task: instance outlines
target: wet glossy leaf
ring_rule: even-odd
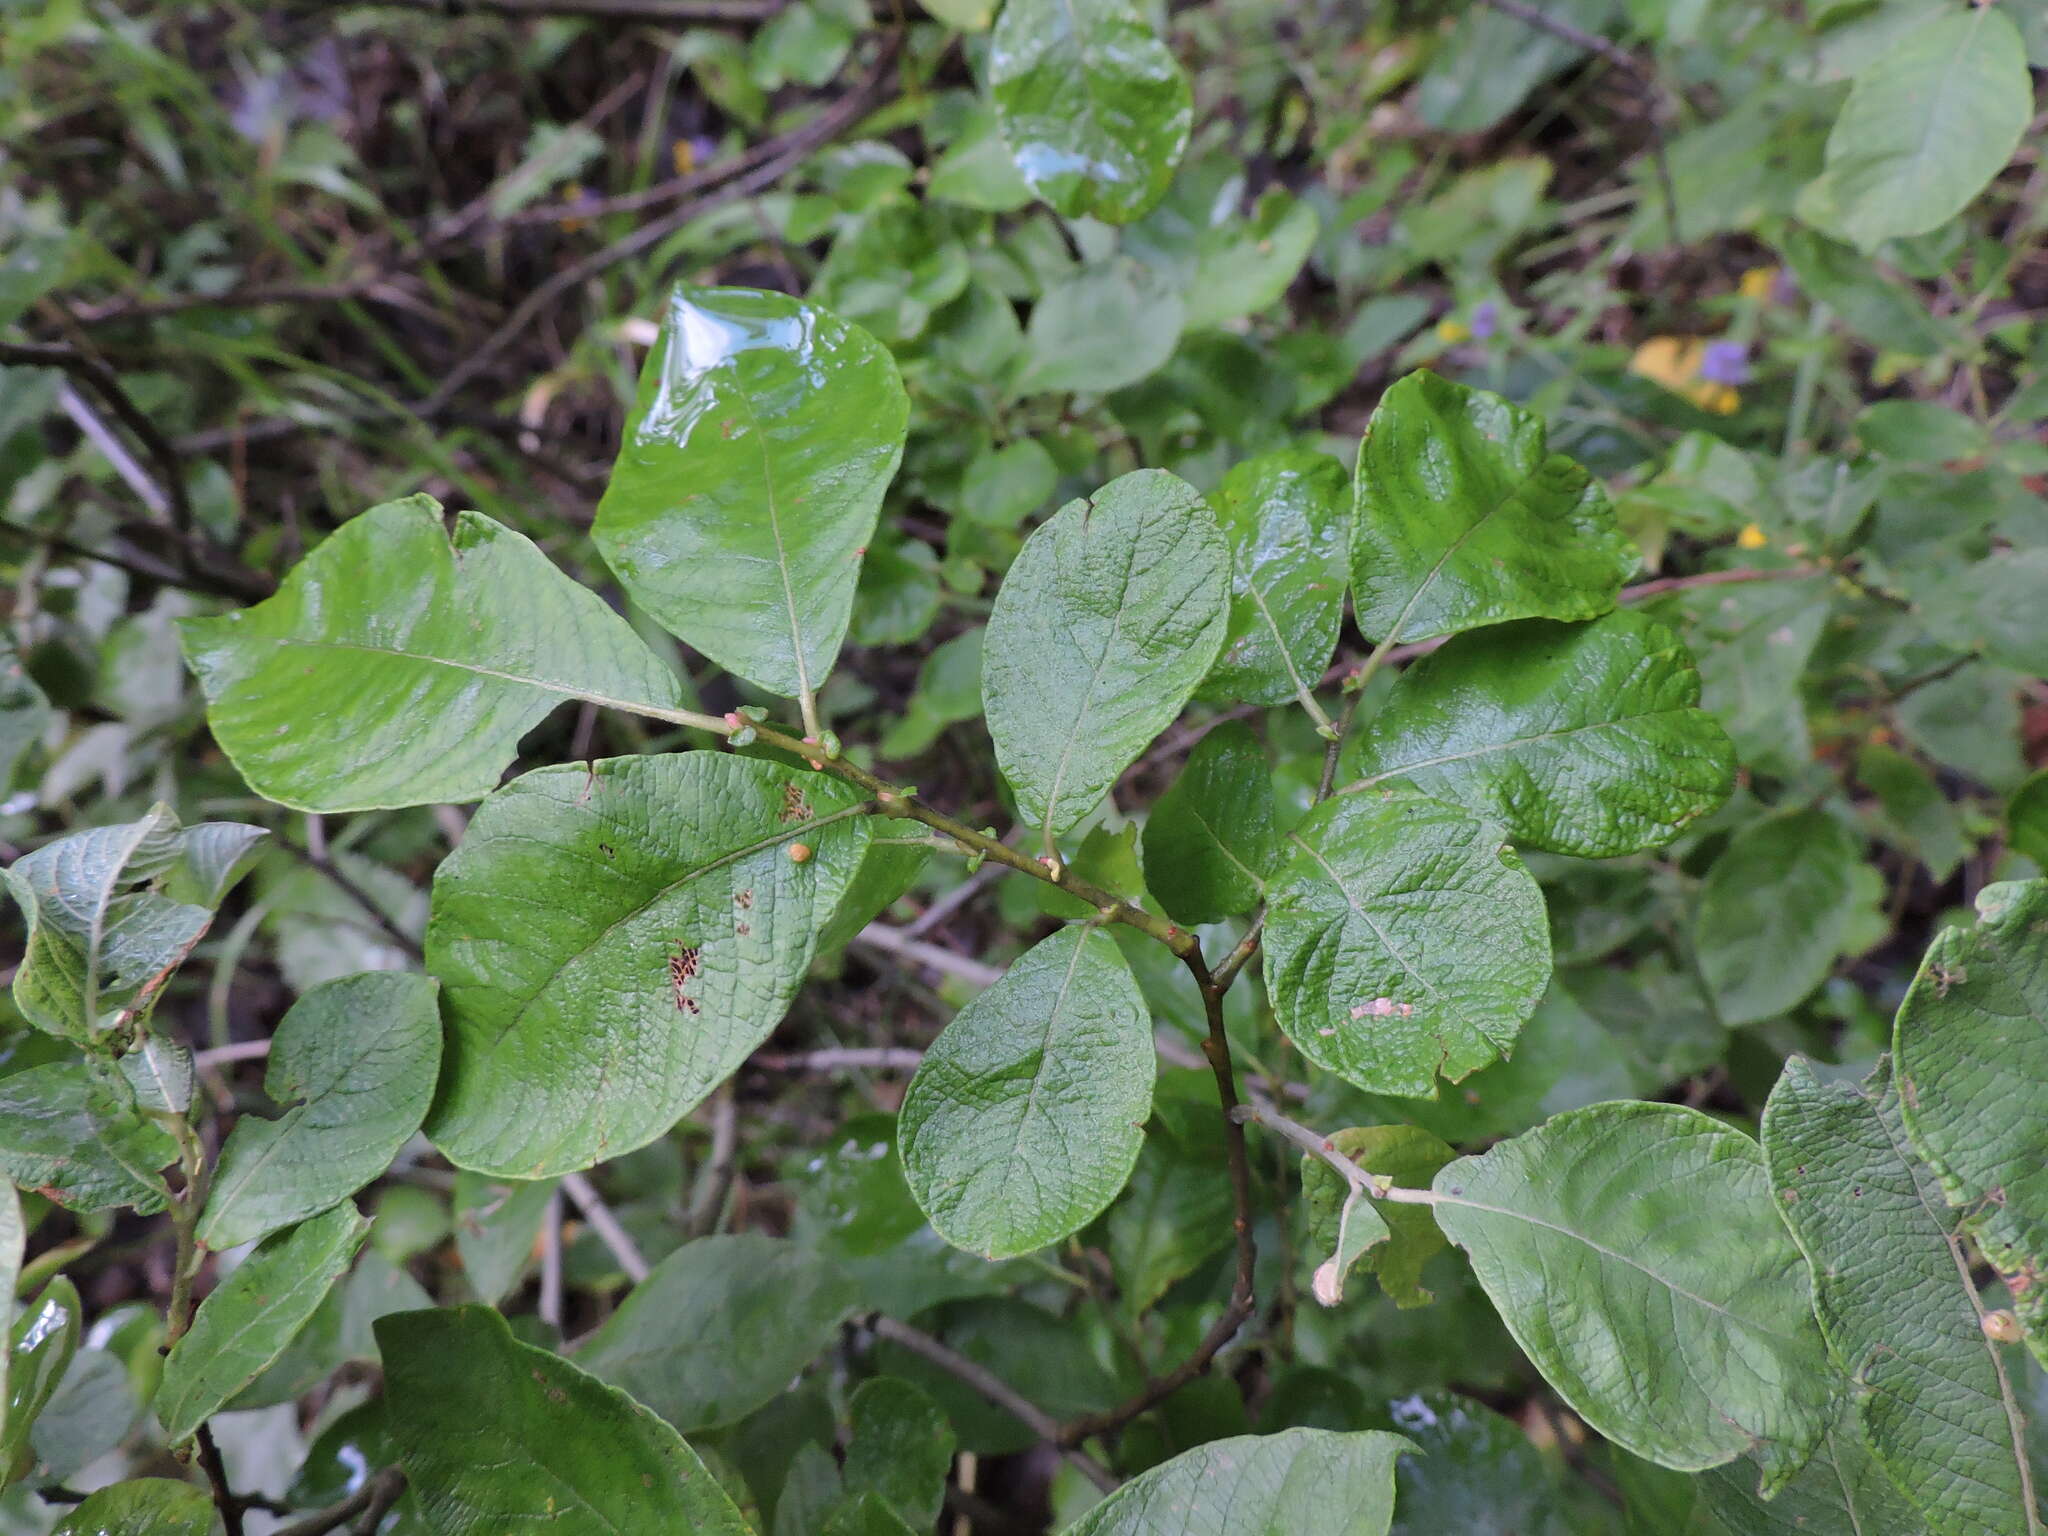
[[[251,1253],[199,1306],[188,1332],[174,1344],[166,1359],[154,1407],[169,1442],[178,1445],[261,1373],[293,1340],[352,1261],[370,1226],[347,1202],[275,1235]]]
[[[0,1412],[0,1486],[11,1482],[31,1460],[30,1437],[37,1418],[50,1399],[77,1352],[82,1329],[80,1299],[72,1282],[61,1274],[47,1284],[32,1304],[16,1308],[7,1336],[8,1345],[5,1369],[0,1371],[0,1388],[5,1394],[4,1412]]]
[[[83,1045],[103,1044],[108,1033],[147,1017],[165,982],[209,928],[216,907],[264,830],[235,823],[201,823],[184,828],[170,807],[159,802],[142,820],[71,833],[18,857],[5,873],[7,887],[28,923],[27,943],[13,980],[13,998],[24,1016],[38,1027]]]
[[[1617,529],[1607,495],[1577,462],[1548,450],[1542,419],[1502,398],[1420,372],[1402,379],[1382,396],[1359,452],[1351,561],[1353,594],[1360,629],[1372,640],[1417,640],[1520,618],[1587,619],[1608,611],[1637,560],[1634,545]]]
[[[1012,566],[994,605],[984,645],[984,710],[999,762],[1026,821],[1054,835],[1069,830],[1086,815],[1145,746],[1174,719],[1212,664],[1225,639],[1229,555],[1208,508],[1192,487],[1165,471],[1145,470],[1113,480],[1089,499],[1072,501],[1033,534]]]
[[[1975,928],[1944,930],[1931,945],[1895,1020],[1893,1050],[1905,1123],[1915,1149],[1935,1170],[1948,1202],[1965,1208],[1964,1228],[2010,1285],[2030,1349],[2048,1365],[2048,1048],[2048,880],[1992,884],[1979,893]]]
[[[1857,926],[1862,862],[1858,839],[1831,816],[1820,810],[1799,810],[1759,820],[1737,834],[1709,871],[1701,892],[1695,932],[1700,965],[1726,1024],[1739,1025],[1773,1017],[1798,1003],[1821,984]]]
[[[503,1319],[483,1306],[399,1313],[377,1323],[377,1339],[385,1368],[387,1419],[421,1515],[437,1536],[498,1536],[545,1511],[554,1536],[669,1536],[684,1530],[703,1536],[750,1536],[749,1527],[697,1455],[670,1426],[626,1395],[549,1351],[516,1342]]]
[[[1581,626],[1534,619],[1459,636],[1404,671],[1363,737],[1358,764],[1362,789],[1393,781],[1501,821],[1520,844],[1585,857],[1614,857],[1661,844],[1724,800],[1734,784],[1734,753],[1725,731],[1699,707],[1700,679],[1683,644],[1669,628],[1637,613],[1618,612]]]
[[[592,534],[633,598],[679,637],[728,670],[788,698],[818,687],[830,672],[847,630],[863,553],[901,456],[909,406],[890,354],[867,333],[823,311],[782,295],[745,289],[678,289],[641,377],[637,400]]]
[[[87,1212],[125,1204],[148,1216],[166,1208],[166,1190],[157,1173],[177,1157],[176,1143],[164,1128],[140,1116],[109,1086],[95,1080],[86,1064],[71,1060],[32,1068],[0,1079],[0,1172],[23,1189],[35,1190],[72,1209]]]
[[[457,1165],[523,1180],[573,1170],[628,1151],[662,1134],[727,1077],[779,1022],[810,962],[818,929],[844,893],[870,836],[855,795],[832,778],[709,750],[566,765],[526,774],[487,800],[436,877],[427,946],[428,968],[442,979],[448,1028],[443,1078],[426,1130]],[[800,839],[813,854],[794,862],[789,845]]]
[[[1809,1455],[1830,1421],[1833,1379],[1815,1322],[1805,1264],[1779,1219],[1762,1153],[1753,1140],[1697,1111],[1665,1104],[1609,1103],[1571,1111],[1482,1155],[1452,1162],[1437,1176],[1435,1216],[1446,1236],[1469,1253],[1476,1273],[1519,1344],[1563,1398],[1593,1427],[1635,1455],[1678,1470],[1697,1471],[1759,1449],[1773,1485],[1792,1475]]]
[[[1377,1430],[1345,1434],[1313,1429],[1291,1429],[1279,1434],[1220,1438],[1170,1459],[1123,1485],[1066,1530],[1068,1536],[1246,1536],[1250,1533],[1287,1532],[1289,1536],[1385,1536],[1393,1512],[1395,1462],[1413,1444],[1399,1436]]]
[[[1351,514],[1346,473],[1339,462],[1323,454],[1290,448],[1246,461],[1231,469],[1214,492],[1213,507],[1232,554],[1232,597],[1225,649],[1199,691],[1205,701],[1283,704],[1317,687],[1333,653],[1341,620],[1348,567]]]
[[[1109,1205],[1131,1175],[1149,1112],[1155,1071],[1149,1012],[1115,942],[1095,928],[1069,927],[1036,945],[953,1019],[927,1052],[904,1098],[900,1121],[900,1152],[912,1192],[934,1228],[952,1244],[993,1259],[1031,1252],[1076,1231]]]
[[[264,1092],[286,1111],[275,1121],[242,1115],[221,1150],[199,1229],[200,1240],[216,1250],[249,1242],[336,1204],[384,1172],[404,1142],[419,1128],[432,1096],[442,1047],[437,985],[431,978],[408,972],[378,972],[343,978],[310,990],[291,1008],[274,1033]]]
[[[1800,215],[1868,250],[1890,239],[1921,234],[1947,223],[1977,196],[2013,155],[2033,113],[2033,95],[2022,38],[2001,8],[1984,6],[1929,16],[1860,72],[1827,141],[1825,170],[1800,198]]]
[[[527,538],[475,512],[457,513],[451,530],[433,498],[416,496],[374,507],[346,523],[294,569],[275,596],[249,609],[180,624],[182,643],[207,696],[212,733],[254,790],[272,800],[306,811],[343,811],[478,800],[495,788],[524,734],[568,698],[630,708],[672,709],[679,701],[675,677],[598,596],[566,578]],[[310,729],[304,708],[319,700],[320,726]]]
[[[989,79],[999,127],[1024,181],[1063,215],[1121,224],[1136,219],[1162,197],[1187,142],[1193,117],[1189,86],[1167,45],[1153,32],[1133,0],[1007,0],[990,37]]]
[[[698,1238],[676,1249],[640,1284],[579,1352],[578,1365],[627,1392],[686,1434],[741,1420],[775,1396],[828,1345],[858,1298],[838,1266],[791,1242],[753,1233]]]
[[[1266,757],[1255,733],[1242,722],[1229,721],[1212,729],[1195,747],[1180,775],[1154,805],[1141,834],[1146,881],[1167,913],[1183,924],[1197,925],[1247,911],[1260,899],[1276,852],[1273,781]]]
[[[217,1528],[216,1509],[206,1489],[194,1484],[163,1478],[142,1478],[102,1488],[77,1505],[57,1526],[52,1536],[211,1536]]]
[[[1279,1025],[1308,1059],[1371,1091],[1431,1098],[1439,1074],[1454,1082],[1507,1053],[1548,984],[1552,959],[1541,891],[1506,843],[1504,829],[1455,808],[1412,794],[1375,791],[1327,802],[1289,836],[1293,851],[1269,884],[1265,972]]]
[[[1831,1353],[1851,1380],[1855,1413],[1865,1440],[1895,1482],[1941,1529],[2031,1536],[2024,1417],[1995,1342],[1986,1337],[1961,1235],[1961,1214],[1944,1202],[1935,1174],[1912,1155],[1888,1065],[1863,1084],[1821,1080],[1801,1057],[1790,1059],[1762,1117],[1763,1145],[1783,1217],[1809,1261],[1818,1322]]]

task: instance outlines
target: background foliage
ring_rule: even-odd
[[[0,3],[0,785],[13,989],[0,1004],[0,1292],[16,1300],[0,1429],[0,1530],[481,1532],[545,1507],[575,1529],[1126,1531],[1227,1486],[1239,1530],[2016,1532],[2048,1466],[2042,1312],[2048,1071],[2040,877],[2048,866],[2048,244],[2035,73],[2048,65],[2048,10],[2005,1],[1544,0],[1490,5],[599,0],[157,6]],[[745,707],[789,726],[796,694],[813,738],[1099,892],[1117,917],[891,816],[748,727],[720,754],[688,722]],[[1414,1022],[1335,880],[1433,892],[1427,938],[1459,1027]],[[1213,1005],[1257,1120],[1233,1169],[1182,930],[1244,972]],[[640,1021],[736,1012],[770,1026],[610,1071]],[[423,683],[381,651],[264,652],[361,627],[464,663]],[[1015,1041],[1035,1031],[1069,1077],[1017,1093]],[[743,409],[773,445],[779,485],[706,414]],[[1089,611],[1104,547],[1142,580],[1110,615]],[[695,934],[715,919],[760,951],[729,971]],[[784,496],[801,579],[753,513]],[[1442,508],[1507,506],[1445,547]],[[1293,1118],[1339,1135],[1330,1161],[1286,1139]]]

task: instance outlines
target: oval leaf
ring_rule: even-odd
[[[435,878],[426,948],[429,969],[442,979],[448,1027],[443,1083],[426,1125],[429,1136],[457,1166],[524,1180],[575,1170],[657,1138],[727,1077],[779,1022],[809,965],[817,934],[844,894],[870,838],[856,795],[833,778],[710,751],[606,760],[539,770],[517,779],[486,801]],[[789,854],[799,839],[813,855],[799,864]]]
[[[492,1536],[533,1524],[542,1511],[552,1536],[750,1536],[750,1528],[694,1451],[655,1414],[550,1351],[516,1342],[504,1320],[486,1306],[395,1313],[376,1322],[376,1340],[384,1363],[387,1430],[399,1448],[410,1490],[426,1526],[439,1536]]]
[[[749,289],[676,289],[659,338],[642,371],[637,400],[592,532],[598,546],[635,601],[683,640],[731,672],[786,698],[810,694],[828,675],[845,637],[861,562],[905,441],[909,405],[890,353],[859,327],[784,295]]]
[[[347,1202],[274,1236],[251,1253],[199,1306],[188,1332],[174,1344],[165,1360],[154,1407],[170,1444],[182,1443],[277,1358],[311,1318],[337,1279],[345,1272],[369,1231],[369,1223]]]
[[[1507,1053],[1548,984],[1552,960],[1542,893],[1494,824],[1421,796],[1378,792],[1327,802],[1290,837],[1295,850],[1268,886],[1265,971],[1279,1025],[1308,1059],[1369,1091],[1431,1098],[1439,1074],[1454,1082]]]
[[[1275,852],[1273,783],[1265,755],[1255,734],[1241,721],[1227,721],[1206,734],[1191,754],[1181,774],[1155,804],[1143,827],[1142,844],[1146,882],[1166,911],[1180,923],[1195,926],[1247,911],[1260,899]]]
[[[179,625],[186,656],[207,694],[211,731],[254,791],[302,811],[327,812],[475,801],[494,789],[524,734],[567,698],[657,713],[678,703],[677,679],[599,597],[565,577],[527,538],[475,512],[459,513],[451,532],[433,498],[417,496],[375,507],[348,522],[294,569],[276,595],[252,608]],[[319,727],[308,729],[307,706],[318,700]]]
[[[1893,1048],[1906,1126],[1918,1153],[1935,1169],[1948,1202],[1968,1209],[1964,1224],[1987,1259],[2005,1276],[2034,1354],[2048,1365],[2048,936],[2048,879],[1988,885],[1977,897],[1978,922],[1971,930],[1947,929],[1932,944],[1895,1020]]]
[[[1122,225],[1140,216],[1162,198],[1188,141],[1193,116],[1190,87],[1169,50],[1130,0],[1007,0],[990,39],[989,77],[998,124],[1019,173],[1034,191],[1062,214]]]
[[[106,1487],[88,1496],[58,1525],[51,1536],[210,1536],[216,1528],[216,1509],[206,1490],[193,1484],[162,1478],[142,1478]]]
[[[1635,547],[1618,529],[1605,492],[1576,461],[1547,451],[1543,420],[1496,395],[1463,387],[1420,371],[1389,387],[1374,413],[1359,452],[1351,561],[1354,602],[1360,630],[1372,640],[1417,640],[1520,618],[1587,619],[1612,609],[1621,583],[1638,563]]]
[[[1863,1435],[1880,1463],[1917,1507],[1949,1529],[2028,1536],[2031,1493],[2023,1414],[1995,1342],[1987,1338],[1960,1231],[1960,1213],[1945,1204],[1933,1172],[1912,1158],[1888,1064],[1865,1085],[1819,1079],[1804,1060],[1794,1056],[1771,1094],[1762,1122],[1763,1146],[1784,1219],[1809,1261],[1819,1326],[1832,1354],[1853,1381],[1853,1407]]]
[[[1348,480],[1341,462],[1321,453],[1291,448],[1249,460],[1231,469],[1214,492],[1213,506],[1232,555],[1232,597],[1225,649],[1199,691],[1205,701],[1283,704],[1315,689],[1331,659],[1340,627],[1348,568],[1351,514]]]
[[[73,1210],[89,1212],[124,1204],[147,1216],[166,1209],[167,1187],[152,1175],[177,1158],[177,1144],[168,1132],[121,1101],[111,1089],[94,1080],[84,1062],[70,1061],[35,1067],[0,1078],[0,1172],[21,1188],[35,1191]]]
[[[1155,1070],[1149,1012],[1117,944],[1099,930],[1075,925],[1036,945],[953,1019],[926,1053],[902,1103],[899,1132],[901,1156],[911,1191],[933,1226],[947,1241],[990,1259],[1030,1253],[1079,1229],[1108,1206],[1130,1177],[1149,1113]]]
[[[1165,471],[1145,470],[1120,477],[1088,499],[1071,501],[1034,533],[1012,565],[995,602],[984,644],[983,696],[987,721],[1000,764],[1026,820],[1053,835],[1068,831],[1088,813],[1145,746],[1175,718],[1216,659],[1227,625],[1228,552],[1207,505],[1190,485]]]
[[[376,972],[341,978],[310,989],[287,1013],[274,1034],[264,1090],[286,1112],[275,1121],[242,1115],[222,1149],[199,1228],[200,1241],[217,1250],[248,1242],[324,1210],[349,1196],[382,1173],[425,1116],[438,1072],[442,1040],[435,981],[407,972]]]
[[[1725,1023],[1738,1026],[1772,1017],[1797,1004],[1823,982],[1859,923],[1859,879],[1865,872],[1858,839],[1825,811],[1810,809],[1771,816],[1751,824],[1732,839],[1708,873],[1702,888],[1695,927],[1700,966]]]
[[[1699,1471],[1758,1449],[1770,1483],[1781,1482],[1804,1462],[1830,1423],[1833,1379],[1813,1317],[1807,1269],[1778,1216],[1761,1150],[1751,1139],[1692,1109],[1664,1104],[1608,1103],[1568,1112],[1479,1156],[1453,1161],[1435,1179],[1437,1224],[1471,1258],[1475,1272],[1519,1344],[1556,1390],[1594,1428],[1634,1454],[1681,1471]]]
[[[1359,790],[1394,780],[1501,821],[1520,844],[1598,859],[1660,845],[1724,801],[1734,782],[1734,751],[1727,734],[1699,705],[1700,677],[1675,632],[1642,614],[1622,611],[1581,626],[1528,620],[1454,638],[1404,671],[1361,742]]]
[[[1286,1532],[1288,1536],[1385,1536],[1394,1510],[1396,1458],[1415,1447],[1403,1437],[1380,1431],[1344,1433],[1298,1428],[1272,1435],[1246,1435],[1213,1440],[1153,1468],[1119,1488],[1068,1528],[1066,1536],[1244,1536],[1251,1533]]]
[[[686,1434],[736,1423],[775,1397],[827,1346],[858,1299],[851,1275],[798,1244],[756,1233],[704,1237],[684,1244],[661,1261],[578,1353],[578,1365],[627,1392]]]
[[[2025,45],[2012,20],[1998,7],[1984,5],[1938,14],[1910,30],[1859,74],[1827,140],[1824,172],[1799,199],[1801,215],[1868,250],[1888,240],[1936,230],[1963,210],[2010,160],[2034,112]]]

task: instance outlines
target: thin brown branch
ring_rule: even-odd
[[[325,1536],[362,1516],[366,1518],[362,1529],[374,1531],[405,1489],[405,1479],[401,1469],[390,1467],[378,1472],[346,1499],[291,1524],[276,1528],[271,1536]]]
[[[733,1081],[729,1078],[714,1094],[708,1106],[712,1121],[710,1154],[700,1176],[695,1199],[688,1214],[687,1231],[692,1238],[710,1235],[718,1227],[737,1170],[738,1146],[736,1094]]]
[[[867,1326],[879,1337],[893,1341],[947,1372],[993,1405],[1013,1415],[1044,1442],[1058,1446],[1069,1461],[1103,1492],[1115,1490],[1118,1480],[1096,1460],[1077,1448],[1061,1424],[983,1366],[954,1350],[940,1340],[909,1325],[880,1313],[867,1319]]]
[[[586,1177],[582,1173],[572,1172],[562,1176],[561,1188],[618,1262],[623,1273],[636,1284],[648,1278],[650,1266],[636,1243]]]
[[[323,851],[318,853],[289,842],[283,842],[285,848],[328,880],[364,910],[382,933],[414,960],[423,960],[424,952],[420,942],[395,924],[367,892]]]
[[[1197,952],[1183,957],[1202,995],[1209,1033],[1202,1048],[1214,1074],[1223,1113],[1228,1177],[1232,1194],[1236,1266],[1229,1302],[1193,1352],[1171,1370],[1146,1382],[1131,1398],[1109,1410],[1079,1417],[1060,1427],[1057,1443],[1072,1445],[1092,1436],[1118,1429],[1208,1371],[1218,1353],[1230,1342],[1256,1308],[1254,1277],[1256,1261],[1250,1164],[1242,1125],[1238,1117],[1239,1104],[1234,1068],[1222,1013],[1223,992]]]
[[[125,547],[107,550],[90,548],[65,537],[0,521],[0,532],[74,559],[95,561],[156,584],[207,595],[255,602],[271,594],[272,588],[267,580],[255,574],[216,570],[183,570],[163,563],[140,551]]]
[[[227,1536],[243,1536],[245,1503],[235,1495],[229,1482],[221,1455],[209,1424],[202,1422],[196,1432],[197,1458],[205,1475]]]

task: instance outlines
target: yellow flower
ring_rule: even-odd
[[[1747,550],[1754,550],[1766,547],[1769,540],[1758,524],[1753,522],[1746,525],[1739,533],[1736,540],[1738,547]]]
[[[1722,415],[1732,414],[1740,407],[1739,393],[1731,386],[1699,377],[1709,343],[1706,338],[1659,336],[1648,339],[1637,348],[1630,361],[1629,370],[1685,398],[1704,411]]]
[[[585,197],[585,191],[581,184],[572,182],[564,188],[564,200],[570,203],[580,202]],[[575,232],[584,227],[586,221],[580,217],[570,216],[559,220],[559,227],[566,232]]]
[[[1777,276],[1777,267],[1759,266],[1748,269],[1741,274],[1738,290],[1743,298],[1765,302],[1770,298]]]
[[[1455,319],[1447,318],[1438,323],[1436,330],[1438,338],[1446,344],[1455,344],[1469,339],[1471,334],[1469,327],[1464,323]]]
[[[672,145],[671,153],[675,174],[679,176],[687,175],[695,168],[696,158],[691,139],[679,138]]]

